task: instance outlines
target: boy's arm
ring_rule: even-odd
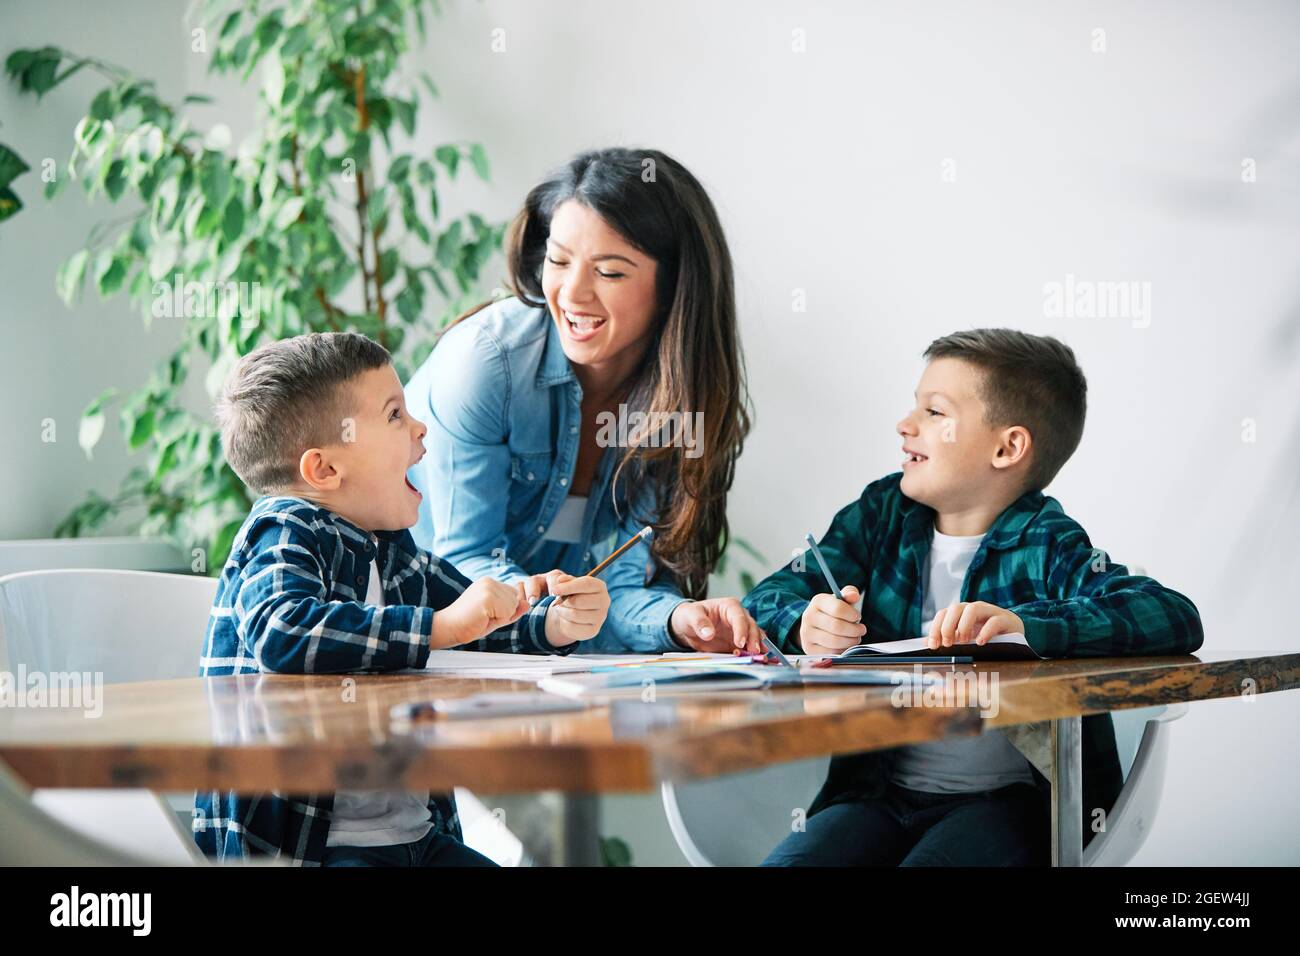
[[[578,646],[578,641],[557,648],[546,639],[545,626],[547,608],[555,598],[548,596],[543,598],[518,620],[474,641],[461,645],[456,649],[497,652],[564,655],[570,653]],[[453,603],[471,583],[455,566],[421,549],[417,549],[418,559],[427,589],[429,605],[435,612]]]
[[[1203,628],[1197,608],[1186,596],[1163,586],[1150,577],[1130,574],[1124,565],[1112,564],[1105,552],[1093,548],[1083,528],[1067,518],[1069,526],[1057,535],[1047,561],[1047,589],[1052,598],[1009,607],[1024,623],[1026,641],[1042,657],[1191,654],[1203,644]]]
[[[784,653],[803,653],[799,638],[800,620],[812,597],[817,594],[829,592],[830,588],[809,548],[789,564],[765,578],[744,598],[742,604],[762,629]],[[828,530],[817,543],[840,589],[852,586],[867,595],[870,570],[869,530],[876,525],[876,497],[869,488],[858,500],[843,508],[835,515]]]
[[[433,609],[402,604],[379,608],[354,601],[330,600],[315,535],[293,515],[269,514],[250,527],[246,541],[253,554],[240,571],[230,612],[236,616],[236,632],[262,671],[278,673],[342,673],[366,670],[390,670],[423,666],[428,658]]]

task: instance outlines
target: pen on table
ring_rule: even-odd
[[[798,669],[779,649],[771,639],[764,633],[762,636],[762,642],[768,653],[776,658],[781,666],[797,671]]]
[[[817,668],[828,668],[834,666],[863,666],[870,667],[880,665],[905,663],[909,664],[942,665],[973,663],[975,659],[971,656],[943,656],[931,657],[927,656],[887,655],[883,654],[848,658],[828,657],[817,661],[810,666]]]
[[[648,526],[643,528],[635,535],[594,567],[585,576],[598,576],[617,559],[640,541],[649,540],[653,533],[652,528]],[[536,604],[539,599],[533,596],[529,601],[530,606]],[[557,601],[562,601],[564,596],[560,596]]]

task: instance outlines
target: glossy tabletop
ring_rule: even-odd
[[[1154,705],[1279,691],[1300,686],[1300,654],[1203,651],[1195,656],[1000,662],[927,668],[927,672],[974,677],[949,680],[950,692],[938,699],[913,698],[900,687],[820,687],[685,694],[658,692],[654,701],[619,700],[574,713],[393,725],[389,716],[393,704],[488,691],[533,689],[530,683],[405,672],[379,675],[253,675],[105,685],[99,717],[74,708],[0,707],[0,758],[33,787],[144,787],[159,791],[198,789],[311,792],[339,789],[446,789],[459,785],[491,793],[554,789],[573,792],[644,791],[661,781],[708,777],[816,755],[870,750],[1050,720]]]

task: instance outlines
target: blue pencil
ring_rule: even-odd
[[[843,595],[832,574],[812,534],[808,533],[805,538],[832,592],[838,599],[843,600]]]

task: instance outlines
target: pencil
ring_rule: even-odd
[[[585,576],[598,576],[616,560],[640,541],[649,540],[653,533],[652,527],[646,526],[629,540],[615,550],[607,557],[588,572]],[[562,602],[565,596],[561,596],[556,599],[556,603]]]
[[[588,572],[586,576],[597,576],[624,553],[641,540],[649,540],[653,533],[652,528],[646,526],[634,536],[614,551],[605,559]]]
[[[843,601],[843,595],[832,574],[812,534],[808,533],[805,538],[833,594]]]

